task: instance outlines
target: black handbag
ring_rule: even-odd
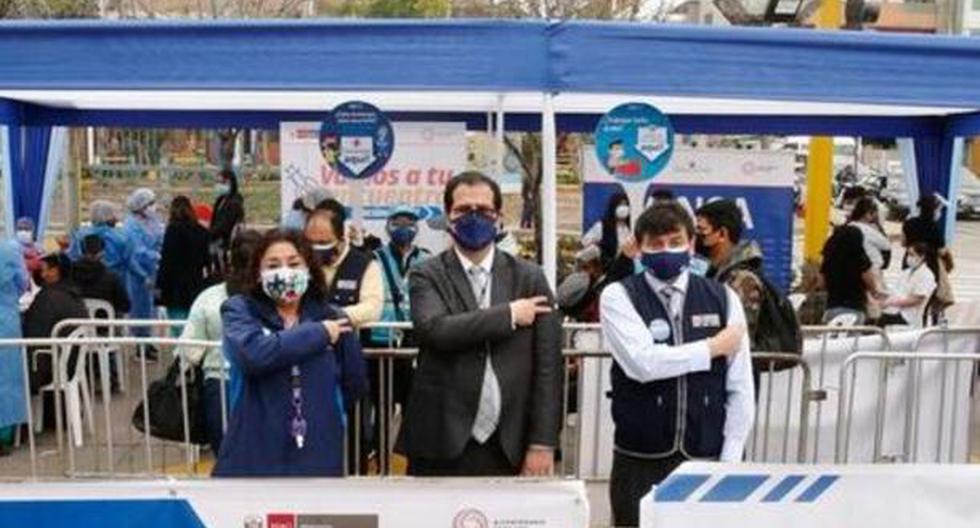
[[[147,392],[147,399],[149,403],[149,435],[156,438],[178,442],[185,442],[184,421],[180,375],[180,358],[174,360],[165,377],[151,383]],[[203,371],[199,365],[188,369],[185,377],[188,417],[189,439],[192,444],[208,444],[201,399],[201,385],[203,381]],[[141,402],[133,413],[132,425],[141,432],[146,433],[145,424],[146,402]]]

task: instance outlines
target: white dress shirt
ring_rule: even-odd
[[[642,383],[678,377],[692,373],[710,370],[711,365],[710,350],[706,339],[677,345],[655,343],[650,331],[631,302],[624,287],[618,283],[613,283],[604,289],[600,298],[600,319],[604,345],[629,378]],[[724,462],[741,462],[746,441],[753,424],[755,406],[749,336],[745,333],[736,354],[728,359],[729,366],[726,378],[727,398],[723,448],[719,459]],[[725,286],[728,302],[727,321],[729,325],[746,327],[745,314],[740,300],[733,290]],[[685,270],[669,286],[686,294],[690,275]],[[651,288],[658,293],[668,285],[654,278],[649,274],[643,274]],[[674,302],[671,298],[671,320],[683,311],[683,302]]]

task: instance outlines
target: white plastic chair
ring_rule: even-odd
[[[63,345],[58,356],[58,364],[54,366],[60,372],[60,387],[56,378],[49,384],[40,388],[38,396],[35,401],[35,430],[38,434],[43,430],[44,416],[44,395],[59,390],[63,392],[69,434],[77,447],[81,447],[83,443],[82,419],[84,414],[85,424],[90,434],[94,435],[95,430],[93,409],[89,391],[86,371],[87,359],[89,353],[88,346],[78,345],[79,351],[73,370],[69,372],[69,361],[73,345]],[[90,328],[77,328],[68,335],[67,339],[90,338],[93,334]],[[51,351],[42,351],[36,353],[52,355]]]
[[[106,345],[98,347],[97,351],[101,361],[112,361],[118,376],[120,392],[125,394],[127,386],[127,380],[126,376],[127,370],[123,358],[123,354],[119,348]],[[90,319],[98,319],[115,320],[116,316],[113,305],[107,301],[100,299],[95,299],[85,298],[84,303],[88,312]],[[109,337],[115,337],[117,334],[115,327],[105,327],[109,332]]]

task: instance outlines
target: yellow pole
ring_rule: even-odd
[[[812,137],[809,146],[809,153],[807,165],[807,178],[804,244],[804,260],[815,263],[819,261],[821,251],[829,233],[832,184],[833,158],[833,139],[829,137]],[[842,22],[842,2],[838,0],[822,0],[817,20],[818,28],[831,30],[839,29]]]

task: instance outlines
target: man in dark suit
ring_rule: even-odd
[[[560,324],[552,309],[552,293],[540,268],[494,248],[502,204],[500,189],[494,180],[476,172],[467,172],[454,177],[448,184],[443,199],[454,247],[418,265],[409,275],[411,315],[420,346],[418,369],[410,392],[402,434],[402,446],[409,460],[409,474],[419,476],[527,475],[544,476],[552,473],[561,424],[562,359],[560,349]]]

